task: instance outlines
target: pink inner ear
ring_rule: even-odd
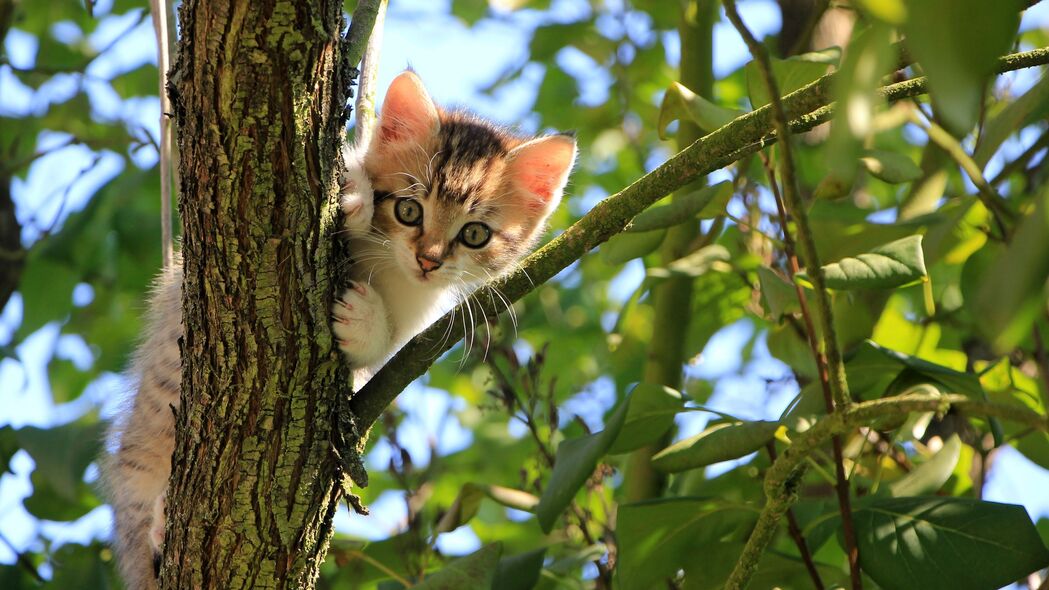
[[[387,92],[380,118],[378,136],[384,143],[401,142],[420,139],[426,136],[437,123],[437,110],[419,79],[410,72],[405,72],[395,78]]]
[[[534,141],[520,147],[512,162],[512,173],[518,185],[539,199],[529,201],[528,206],[534,209],[541,209],[547,207],[550,201],[557,197],[565,184],[575,158],[575,146],[573,140],[562,136],[555,136]]]

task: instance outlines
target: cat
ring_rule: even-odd
[[[507,271],[532,249],[560,200],[576,157],[575,139],[565,134],[523,138],[468,113],[437,108],[416,74],[409,71],[396,76],[389,88],[370,144],[346,151],[340,199],[352,262],[349,285],[332,305],[332,330],[359,386],[405,343],[480,284]],[[128,372],[139,388],[126,411],[113,422],[112,435],[118,446],[103,462],[104,477],[115,516],[114,546],[127,588],[154,590],[164,535],[164,506],[175,436],[174,412],[180,404],[181,265],[175,264],[158,278],[150,301],[145,333]]]

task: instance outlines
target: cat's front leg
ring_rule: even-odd
[[[372,218],[374,214],[374,194],[371,183],[361,161],[361,157],[354,152],[346,152],[344,156],[346,168],[341,178],[340,195],[340,202],[344,217],[344,224],[351,235],[364,235],[370,232]]]
[[[351,287],[345,291],[333,305],[333,332],[338,340],[338,345],[354,369],[372,367],[382,362],[389,353],[391,337],[391,327],[385,304],[376,290],[363,282],[351,282]]]

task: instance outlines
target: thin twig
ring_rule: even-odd
[[[170,122],[170,118],[172,111],[170,99],[167,90],[167,85],[170,62],[167,0],[149,0],[158,51],[158,75],[159,95],[161,103],[159,146],[160,145],[159,161],[161,188],[161,232],[163,269],[169,268],[173,261],[172,179],[172,159],[173,133]]]
[[[352,15],[351,23],[345,38],[347,44],[345,56],[350,66],[356,66],[363,58],[367,45],[366,41],[372,32],[381,4],[385,5],[386,0],[360,0]]]
[[[380,60],[385,17],[388,4],[388,0],[380,0],[375,16],[372,31],[364,54],[362,58],[357,90],[355,143],[357,147],[362,148],[367,146],[371,139],[376,119],[375,108],[376,83]]]
[[[1049,413],[1049,355],[1046,350],[1039,328],[1035,325],[1032,329],[1032,335],[1035,347],[1034,351],[1034,355],[1041,380],[1040,388],[1043,396],[1043,410]]]
[[[810,576],[813,582],[814,588],[818,590],[823,590],[825,587],[819,573],[807,544],[792,509],[788,508],[786,511],[786,516],[788,524],[788,532],[795,544]],[[770,441],[765,446],[771,461],[775,462],[777,455],[774,442]]]
[[[725,14],[742,37],[759,67],[769,95],[773,113],[773,125],[780,140],[780,168],[783,182],[782,193],[784,204],[797,225],[797,237],[805,264],[812,278],[822,338],[822,342],[817,342],[810,315],[805,313],[810,344],[817,363],[820,382],[823,388],[828,412],[832,413],[838,408],[847,408],[851,401],[841,355],[834,326],[830,300],[825,287],[821,265],[799,191],[790,136],[789,119],[784,108],[767,50],[757,40],[743,22],[737,11],[735,0],[724,0]],[[844,468],[841,438],[835,436],[832,440],[837,481],[835,487],[842,519],[845,547],[853,590],[862,590],[862,580],[859,568],[859,558],[851,512],[850,491]],[[805,312],[805,295],[795,282],[800,304]],[[792,257],[793,263],[792,274],[797,272],[797,259]],[[786,223],[782,226],[785,235],[789,233]]]
[[[1026,150],[1018,157],[1004,166],[994,178],[989,181],[989,186],[994,187],[998,185],[1019,169],[1025,168],[1028,162],[1043,149],[1049,146],[1049,131],[1046,131]]]
[[[37,582],[46,583],[46,581],[38,571],[34,564],[28,559],[24,553],[19,551],[11,542],[7,537],[0,533],[0,538],[9,548],[15,555],[17,563],[23,567]]]

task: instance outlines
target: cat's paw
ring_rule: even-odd
[[[363,164],[357,156],[351,154],[346,157],[345,163],[346,168],[341,178],[340,193],[340,202],[344,218],[344,224],[351,234],[365,234],[369,232],[374,211],[374,195],[370,181],[364,169]]]
[[[148,534],[150,545],[155,558],[162,554],[165,536],[165,498],[166,494],[161,494],[154,502],[152,513],[152,517]]]
[[[351,288],[347,289],[333,305],[333,332],[338,341],[338,346],[346,356],[351,366],[356,369],[372,366],[384,360],[387,354],[391,335],[388,316],[383,301],[375,289],[361,282],[351,282]]]

